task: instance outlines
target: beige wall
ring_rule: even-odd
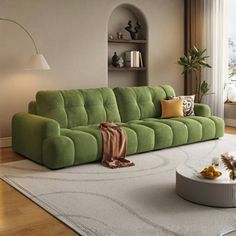
[[[22,23],[33,35],[40,50],[45,56],[52,69],[48,72],[27,72],[4,73],[1,69],[0,80],[0,137],[6,137],[11,136],[11,118],[14,113],[21,111],[26,111],[28,102],[33,99],[36,91],[43,89],[54,89],[77,88],[99,87],[108,85],[107,72],[107,23],[112,10],[121,3],[128,3],[133,4],[141,10],[146,17],[148,25],[148,59],[149,63],[148,68],[149,84],[171,84],[179,94],[183,94],[183,81],[180,76],[181,70],[175,63],[177,59],[184,52],[184,21],[183,0],[129,0],[125,1],[117,0],[0,0],[0,16],[8,17]],[[33,52],[33,46],[25,34],[15,25],[5,22],[0,22],[0,67],[15,66],[24,64]]]

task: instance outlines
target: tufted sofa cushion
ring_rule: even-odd
[[[123,122],[127,122],[131,120],[138,120],[146,118],[153,118],[161,116],[161,107],[160,100],[169,98],[167,96],[175,96],[175,93],[172,87],[167,85],[161,86],[154,86],[132,87],[116,88],[113,90],[115,94],[120,113],[122,123]]]
[[[93,124],[98,124],[105,121],[114,122],[120,122],[120,117],[114,94],[111,88],[99,88],[97,89],[70,90],[54,91],[39,91],[36,96],[36,111],[38,115],[53,119],[59,123],[61,128],[71,128],[77,126],[83,126]]]
[[[168,119],[152,118],[148,118],[140,120],[133,120],[126,123],[118,123],[126,130],[127,140],[127,155],[161,149],[169,147],[193,143],[207,140],[217,138],[223,135],[222,119],[213,116],[209,117],[202,117],[190,116],[188,117],[174,118]],[[99,125],[78,126],[70,129],[61,129],[61,135],[67,137],[73,141],[75,150],[73,165],[81,164],[101,160],[103,147],[103,141],[101,133],[99,129]]]

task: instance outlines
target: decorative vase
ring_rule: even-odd
[[[118,65],[119,57],[118,57],[116,52],[114,52],[114,54],[112,58],[112,65],[115,67],[119,66]]]
[[[236,100],[236,88],[233,84],[229,84],[231,85],[228,85],[227,97],[229,101],[235,102]]]
[[[125,31],[126,29],[130,34],[132,40],[137,40],[139,37],[139,32],[141,28],[141,26],[137,20],[137,22],[135,27],[132,26],[132,22],[131,19],[128,23],[128,25],[129,26],[125,27]]]

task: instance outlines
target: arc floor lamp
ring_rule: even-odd
[[[37,47],[34,39],[30,33],[26,28],[16,21],[11,19],[7,18],[0,17],[0,21],[7,21],[15,24],[18,26],[28,35],[34,46],[35,52],[35,54],[31,56],[30,60],[29,61],[27,64],[25,69],[36,70],[50,70],[50,67],[47,62],[43,54],[40,54],[38,49]]]

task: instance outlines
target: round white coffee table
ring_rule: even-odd
[[[188,165],[186,164],[181,165],[176,168],[176,193],[183,198],[192,202],[204,205],[218,207],[236,207],[236,181],[230,180],[229,177],[229,172],[224,170],[223,167],[216,168],[222,172],[222,176],[214,180],[210,179],[206,179],[201,176],[199,172],[205,167],[195,163],[194,165],[193,163]]]

